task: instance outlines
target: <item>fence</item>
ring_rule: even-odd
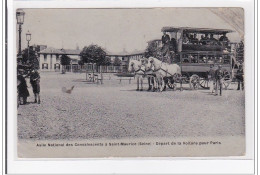
[[[118,73],[127,72],[127,66],[104,66],[88,65],[66,65],[65,67],[64,65],[64,70],[65,68],[66,72],[83,72],[100,73]]]

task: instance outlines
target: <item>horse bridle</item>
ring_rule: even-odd
[[[136,73],[140,71],[142,71],[144,73],[146,72],[140,68],[139,69],[134,71]],[[131,63],[131,66],[133,70],[134,63]]]

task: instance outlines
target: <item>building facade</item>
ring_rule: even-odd
[[[70,57],[71,59],[71,65],[78,65],[78,61],[80,60],[80,50],[78,49],[74,50],[68,49],[57,49],[50,47],[39,52],[39,63],[40,71],[61,71],[61,63],[60,63],[62,54],[63,55],[66,55]]]
[[[71,62],[70,67],[71,65],[71,71],[73,66],[76,67],[80,64],[77,63],[80,61],[80,53],[81,51],[77,48],[76,50],[68,49],[56,49],[51,47],[47,47],[39,52],[39,63],[40,71],[61,71],[62,68],[60,63],[62,54],[63,55],[67,55],[71,58]],[[123,52],[119,53],[114,53],[107,51],[106,50],[107,55],[105,56],[109,57],[112,63],[112,65],[115,60],[115,59],[119,59],[121,61],[120,65],[123,66],[127,67],[128,64],[130,59],[134,59],[138,60],[142,58],[144,55],[144,51],[137,51],[130,53],[129,53],[124,50]]]

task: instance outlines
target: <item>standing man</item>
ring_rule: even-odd
[[[215,70],[213,69],[214,65],[212,63],[210,66],[210,69],[208,73],[208,78],[210,86],[210,89],[211,93],[214,93],[215,89],[215,84],[216,84],[215,80],[215,76],[214,73],[215,75]]]
[[[238,81],[238,85],[237,90],[240,90],[240,82],[242,85],[242,92],[244,89],[244,74],[242,65],[239,65],[239,69],[237,71],[237,76],[236,76]]]
[[[222,93],[222,83],[223,73],[222,66],[220,65],[218,65],[218,68],[215,72],[215,82],[216,80],[215,84],[216,82],[215,93],[216,97],[218,94],[218,87],[219,85],[220,95],[221,97]]]
[[[38,104],[40,104],[40,76],[37,70],[35,69],[33,69],[30,77],[30,82],[32,86],[34,95],[35,97],[35,101],[33,102],[37,103],[37,96],[38,98]]]

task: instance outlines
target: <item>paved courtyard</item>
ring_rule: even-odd
[[[104,84],[95,84],[85,81],[86,74],[82,73],[70,73],[62,74],[55,72],[41,72],[41,104],[32,103],[34,98],[31,87],[30,90],[29,104],[25,105],[21,105],[18,109],[18,138],[36,140],[51,139],[98,139],[102,138],[111,139],[124,138],[163,137],[222,136],[244,136],[245,132],[245,95],[243,91],[236,91],[236,84],[231,84],[228,90],[223,91],[223,96],[214,96],[210,94],[208,90],[201,89],[197,90],[190,90],[188,85],[184,85],[185,91],[173,91],[168,88],[166,92],[158,93],[160,92],[135,91],[136,87],[135,81],[131,81],[131,85],[126,79],[119,83],[118,77],[111,75],[111,81],[106,74]],[[74,90],[69,94],[62,92],[62,87],[70,88],[71,86],[75,86]],[[147,89],[147,82],[144,87]]]

